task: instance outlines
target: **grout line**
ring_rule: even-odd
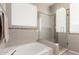
[[[68,52],[68,49],[63,50],[65,51],[59,52],[59,55],[63,55],[67,50]]]

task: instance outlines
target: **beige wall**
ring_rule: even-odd
[[[69,41],[68,42],[69,42],[69,47],[68,47],[71,50],[75,51],[79,53],[79,46],[78,45],[79,45],[79,33],[71,33],[68,35]],[[70,18],[72,20],[72,18]],[[70,13],[71,13],[71,10]],[[76,17],[74,16],[74,17]],[[71,24],[71,25],[73,25]],[[70,7],[71,8],[71,7]],[[71,14],[70,14],[71,15]],[[73,14],[72,15],[73,15]],[[71,16],[70,16],[71,17]],[[74,19],[75,20],[75,19]],[[74,29],[73,29],[74,30]]]
[[[52,12],[52,14],[56,13],[56,10],[62,7],[66,9],[70,8],[69,3],[56,3],[58,4],[54,4],[54,5],[50,7]]]
[[[75,51],[79,53],[79,34],[69,34],[68,37],[69,35],[69,39],[68,43],[69,41],[69,46],[68,47],[69,49]]]
[[[49,7],[44,4],[40,4],[42,5],[37,5],[37,7],[38,11],[42,12],[46,14],[49,14],[50,10],[49,12]]]

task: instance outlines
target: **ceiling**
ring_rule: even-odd
[[[50,7],[52,5],[54,5],[54,3],[34,3],[34,5],[39,6]]]

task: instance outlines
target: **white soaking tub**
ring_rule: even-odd
[[[53,49],[41,43],[36,42],[32,42],[34,43],[31,43],[19,46],[10,51],[9,51],[8,55],[52,55],[53,53]]]

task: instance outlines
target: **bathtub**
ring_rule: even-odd
[[[41,43],[36,42],[32,42],[34,43],[25,44],[17,47],[11,50],[6,54],[8,55],[52,55],[53,53],[53,49]]]

